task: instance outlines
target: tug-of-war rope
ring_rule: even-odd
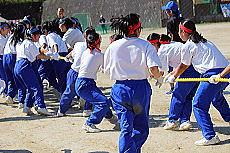
[[[174,80],[177,82],[187,82],[202,81],[209,81],[210,78],[179,78]],[[218,82],[229,82],[229,79],[227,78],[215,78],[214,80]]]

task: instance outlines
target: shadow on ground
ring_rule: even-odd
[[[0,153],[33,153],[31,151],[27,150],[0,150]]]

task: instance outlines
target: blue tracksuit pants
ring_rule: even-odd
[[[23,91],[25,91],[27,88],[27,92],[25,100],[25,106],[30,108],[34,106],[33,105],[34,103],[38,105],[38,107],[43,108],[45,108],[44,97],[42,88],[36,72],[34,72],[34,68],[31,62],[30,62],[26,59],[22,59],[18,61],[17,61],[15,65],[14,71],[15,75],[15,79],[17,87]]]
[[[112,88],[111,93],[111,97],[112,103],[118,117],[120,123],[121,131],[119,142],[119,153],[140,153],[142,145],[144,144],[147,139],[149,132],[149,128],[148,124],[149,116],[150,100],[152,92],[151,87],[147,79],[142,80],[132,80],[116,81]]]
[[[67,74],[70,69],[70,63],[64,62],[66,61],[61,59],[57,61],[55,60],[53,60],[53,64],[55,72],[56,77],[58,80],[58,90],[61,94],[62,93],[65,91],[66,86],[66,82]],[[64,57],[69,53],[59,53],[59,55]]]
[[[210,115],[208,112],[210,107],[210,104],[213,103],[213,106],[218,110],[225,121],[230,121],[230,109],[228,103],[223,95],[223,90],[227,87],[229,83],[227,82],[220,82],[217,84],[212,84],[208,82],[200,82],[196,93],[194,97],[193,104],[193,109],[198,125],[201,127],[202,131],[202,135],[207,139],[209,140],[216,135],[214,131],[213,126]],[[201,77],[205,78],[209,78],[210,76],[218,74],[223,71],[223,68],[220,68],[216,69],[212,69],[201,75]],[[230,74],[229,73],[226,77],[226,78],[230,78]]]
[[[105,116],[109,108],[109,104],[108,100],[103,94],[100,89],[96,86],[96,82],[92,79],[86,78],[77,78],[75,85],[75,89],[77,94],[82,98],[87,101],[93,104],[94,105],[94,109],[91,115],[86,122],[87,125],[98,124],[100,123]]]
[[[70,69],[67,75],[66,81],[67,80],[66,84],[66,88],[63,94],[62,95],[60,102],[60,112],[64,114],[67,112],[67,111],[71,106],[72,101],[75,96],[77,95],[75,89],[75,83],[77,79],[78,73],[79,72],[77,72],[72,69]]]
[[[3,57],[3,65],[6,75],[6,83],[8,87],[7,90],[7,96],[11,96],[9,97],[14,98],[17,93],[17,89],[15,84],[14,69],[16,61],[16,54],[5,54]]]
[[[5,81],[6,83],[6,76],[5,71],[3,65],[3,55],[0,55],[0,79]],[[7,86],[6,88],[3,92],[6,92]],[[5,84],[7,85],[7,83]],[[1,94],[1,93],[0,92],[0,94]]]
[[[48,80],[50,85],[54,87],[54,88],[58,90],[59,86],[58,88],[58,85],[55,74],[54,68],[51,60],[47,59],[48,60],[42,60],[42,61],[39,67],[38,72],[40,76],[42,81],[45,79]]]
[[[168,121],[171,122],[176,121],[179,119],[180,119],[180,123],[182,123],[190,120],[190,118],[192,110],[192,101],[196,91],[199,84],[199,82],[176,82],[172,96],[171,101],[169,113],[169,117]],[[197,72],[193,67],[194,66],[191,66],[185,70],[183,74],[180,75],[180,78],[198,78],[200,77],[200,73]]]

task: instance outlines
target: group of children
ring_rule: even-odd
[[[86,101],[85,110],[91,110],[87,116],[90,116],[83,127],[86,131],[95,133],[102,131],[96,127],[105,117],[110,123],[120,126],[121,132],[119,142],[119,152],[134,153],[139,153],[149,134],[149,124],[148,126],[149,113],[152,90],[147,78],[155,78],[157,86],[161,87],[163,81],[173,83],[177,77],[186,78],[197,78],[201,77],[210,78],[210,82],[176,82],[172,96],[169,114],[169,118],[163,129],[170,129],[187,130],[191,128],[190,118],[193,107],[194,114],[198,123],[201,128],[204,139],[194,142],[198,145],[205,145],[216,144],[220,142],[219,138],[214,131],[210,116],[208,112],[211,102],[221,114],[226,123],[230,121],[230,110],[227,102],[223,95],[223,91],[228,85],[228,83],[220,82],[214,80],[221,77],[229,78],[228,62],[215,45],[203,38],[196,30],[194,22],[187,20],[180,21],[180,38],[186,43],[171,41],[170,37],[164,34],[160,35],[155,33],[150,34],[146,40],[139,38],[142,29],[139,15],[135,14],[130,14],[113,22],[111,28],[119,33],[111,36],[111,43],[104,53],[100,50],[101,38],[93,27],[88,27],[84,34],[75,26],[77,21],[72,18],[66,18],[59,23],[59,27],[64,34],[62,37],[56,33],[53,21],[43,23],[41,27],[32,25],[32,21],[25,17],[22,22],[18,23],[10,33],[10,27],[8,23],[1,23],[0,28],[0,54],[1,78],[0,83],[2,95],[6,94],[6,103],[13,103],[13,98],[18,94],[19,107],[28,115],[34,114],[31,108],[34,107],[38,114],[45,115],[52,115],[46,108],[44,100],[43,87],[42,83],[45,78],[61,95],[60,105],[56,117],[65,116],[67,111],[71,106],[72,101],[74,97],[81,98]],[[96,85],[97,73],[100,68],[104,69],[104,73],[108,74],[111,80],[116,80],[110,92],[110,99],[108,99]],[[169,65],[175,69],[163,78],[164,72],[167,72]],[[116,113],[116,115],[112,114],[111,107]]]

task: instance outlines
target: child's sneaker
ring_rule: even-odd
[[[188,130],[193,127],[192,126],[192,125],[190,121],[185,121],[187,122],[183,122],[179,127],[179,130],[182,131]]]
[[[14,103],[13,99],[9,96],[7,96],[6,99],[5,103],[6,102],[8,104],[13,104]]]
[[[32,108],[23,108],[23,111],[22,112],[27,114],[28,115],[34,115],[34,114],[31,109]]]
[[[24,108],[24,104],[23,103],[19,103],[18,105],[18,109],[20,109]]]
[[[48,112],[49,111],[45,108],[38,108],[37,111],[38,114],[48,116],[52,116],[52,113]]]
[[[221,141],[220,140],[219,138],[216,134],[212,139],[208,140],[205,138],[202,139],[195,142],[195,145],[204,146],[217,144]]]
[[[83,127],[84,130],[88,133],[98,133],[102,131],[93,124],[91,125],[84,124]]]
[[[84,117],[88,117],[92,114],[92,110],[83,110],[83,112],[82,116]]]
[[[165,126],[163,128],[166,130],[176,130],[179,126],[179,125],[177,121],[172,122],[172,123],[168,121],[167,121]]]

